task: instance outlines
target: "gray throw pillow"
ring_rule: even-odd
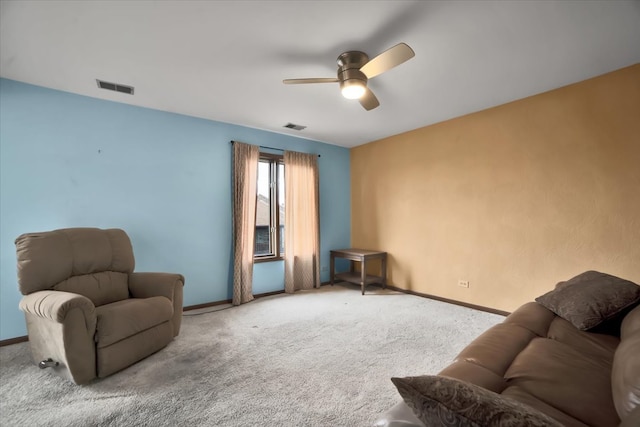
[[[640,287],[632,282],[618,277],[595,271],[587,271],[567,281],[558,283],[555,289],[534,300],[581,330],[587,330],[595,327],[607,320],[612,319],[625,310],[640,302]]]
[[[391,379],[405,402],[414,412],[417,417],[427,426],[485,427],[492,426],[510,427],[515,426],[539,427],[546,426],[561,427],[560,423],[539,411],[527,405],[470,383],[442,376],[420,376],[418,377],[395,378]]]

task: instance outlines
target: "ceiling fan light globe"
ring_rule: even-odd
[[[342,95],[347,99],[358,99],[364,95],[366,88],[363,82],[356,80],[348,80],[342,83],[341,91]]]

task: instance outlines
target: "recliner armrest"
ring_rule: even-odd
[[[135,272],[129,274],[129,289],[130,293],[133,298],[147,298],[155,296],[163,296],[169,299],[173,305],[174,313],[172,319],[173,337],[177,336],[181,327],[182,313],[184,277],[180,274],[152,272]]]
[[[155,296],[163,296],[173,301],[176,286],[184,286],[184,278],[181,274],[150,272],[135,272],[129,274],[129,290],[133,298],[147,298]]]
[[[44,290],[31,293],[23,297],[19,304],[20,308],[25,314],[33,360],[37,363],[48,358],[60,363],[59,367],[54,369],[78,384],[84,384],[96,377],[96,351],[94,339],[97,321],[97,314],[93,302],[87,297],[75,293],[60,291]]]
[[[81,310],[87,323],[87,330],[95,329],[96,319],[95,307],[91,300],[81,295],[73,293],[60,291],[37,291],[23,297],[19,304],[19,308],[24,312],[38,317],[47,319],[57,323],[63,323],[68,313],[72,310],[77,308]]]

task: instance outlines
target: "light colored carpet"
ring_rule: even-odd
[[[389,378],[396,376],[434,374],[446,366],[465,345],[489,327],[502,321],[504,317],[414,296],[370,287],[364,297],[356,286],[343,284],[316,290],[262,298],[245,305],[216,312],[184,317],[181,333],[169,346],[148,358],[116,374],[85,386],[77,386],[45,370],[38,369],[31,361],[27,342],[0,348],[0,425],[5,426],[139,426],[182,425],[205,426],[370,426],[377,416],[401,399]]]

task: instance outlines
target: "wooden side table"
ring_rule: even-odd
[[[335,278],[352,283],[361,284],[362,294],[364,296],[366,284],[378,283],[382,284],[383,288],[386,288],[386,273],[387,253],[379,251],[350,248],[351,249],[330,250],[330,282],[333,287]],[[375,259],[381,259],[381,276],[366,275],[366,262]],[[350,272],[335,274],[335,259],[336,257],[350,260]],[[354,261],[359,261],[361,265],[361,269],[360,273],[354,271]]]

